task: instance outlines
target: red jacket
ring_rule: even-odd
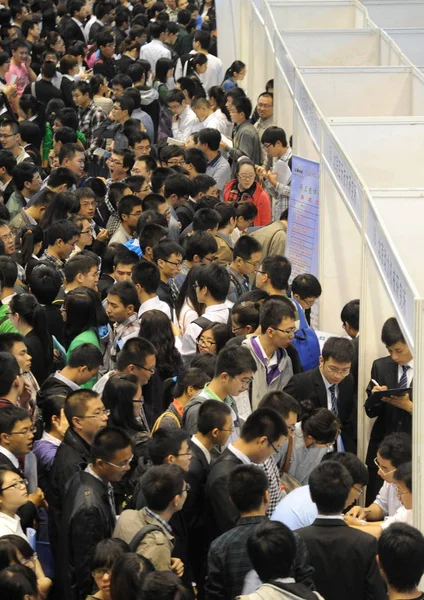
[[[256,206],[258,213],[254,221],[254,226],[264,226],[270,224],[272,220],[271,201],[269,196],[266,191],[261,188],[259,184],[255,181],[255,190],[252,197],[246,194],[242,195],[242,201],[251,201]],[[224,201],[227,202],[235,201],[239,199],[239,195],[238,191],[234,192],[232,191],[234,186],[238,183],[236,179],[233,179],[226,184],[224,188],[223,195]]]

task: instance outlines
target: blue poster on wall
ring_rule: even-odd
[[[286,250],[286,255],[292,263],[292,278],[301,273],[310,273],[318,277],[319,214],[319,187],[320,167],[319,163],[298,156],[292,155],[292,172]]]

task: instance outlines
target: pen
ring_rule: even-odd
[[[380,387],[380,385],[376,380],[372,379],[371,380],[373,384],[374,382],[374,385]]]

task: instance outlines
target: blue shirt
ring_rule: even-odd
[[[304,527],[309,526],[314,522],[318,515],[317,507],[310,497],[309,484],[295,489],[281,500],[275,509],[270,520],[280,521],[292,530],[295,530]]]

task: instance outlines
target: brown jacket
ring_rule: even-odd
[[[229,237],[222,233],[218,231],[214,236],[218,246],[218,251],[217,249],[216,255],[218,258],[217,263],[223,266],[227,266],[232,262],[233,258],[233,246],[232,242]]]
[[[262,258],[273,255],[285,255],[286,237],[286,225],[281,221],[276,221],[268,225],[256,230],[250,234],[254,238],[262,245]]]
[[[147,525],[155,525],[161,527],[162,531],[154,531],[147,534],[143,539],[137,549],[137,553],[141,554],[150,560],[157,571],[171,570],[171,555],[174,545],[174,537],[162,525],[159,521],[146,514],[146,508],[139,510],[127,510],[123,511],[119,518],[116,526],[113,535],[129,544],[134,537],[141,529]]]

